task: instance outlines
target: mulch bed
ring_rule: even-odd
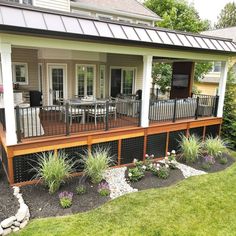
[[[184,179],[184,177],[182,173],[179,169],[171,169],[170,172],[170,176],[166,179],[161,179],[154,175],[150,172],[145,172],[145,175],[140,181],[136,182],[131,182],[130,185],[134,188],[138,189],[139,190],[143,190],[153,188],[167,187],[176,183]]]
[[[183,160],[179,159],[178,161],[182,163],[192,167],[198,170],[200,170],[210,173],[221,171],[232,165],[235,161],[235,159],[229,155],[225,153],[224,152],[224,157],[227,157],[228,162],[225,164],[220,164],[218,160],[216,158],[216,160],[215,164],[211,165],[210,169],[209,170],[205,170],[202,166],[202,162],[203,161],[199,160],[195,163],[188,163],[186,164]]]
[[[19,207],[17,199],[13,196],[13,191],[11,187],[9,186],[6,175],[4,172],[3,168],[0,162],[0,222],[11,216],[12,216],[16,214]]]
[[[105,197],[99,195],[97,191],[97,185],[95,185],[86,180],[83,184],[87,186],[87,192],[82,195],[76,195],[76,188],[79,184],[82,177],[75,177],[70,180],[63,185],[58,192],[52,195],[49,194],[47,189],[43,186],[39,184],[35,186],[36,185],[26,186],[21,188],[25,202],[30,207],[31,218],[40,218],[56,216],[60,216],[67,215],[90,210],[98,207],[106,202],[111,198]],[[58,194],[63,191],[69,191],[74,193],[72,207],[66,209],[62,209],[59,203],[59,199]]]

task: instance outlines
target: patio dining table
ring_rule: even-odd
[[[78,107],[84,111],[82,117],[81,124],[85,124],[86,114],[87,107],[88,105],[90,109],[95,107],[97,105],[105,105],[107,100],[103,99],[84,100],[82,99],[76,98],[72,98],[74,99],[68,99],[67,102],[68,102],[70,106]]]

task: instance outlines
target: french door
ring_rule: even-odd
[[[96,66],[94,65],[76,65],[76,94],[78,97],[93,96],[95,97],[95,74]]]
[[[66,93],[66,75],[67,69],[66,65],[58,65],[54,64],[56,65],[50,65],[48,66],[49,76],[49,104],[52,105],[56,105],[60,104],[62,100],[67,98]]]
[[[134,92],[135,69],[133,68],[111,68],[111,72],[110,89],[110,94],[112,97],[116,97],[119,94],[128,95],[132,95]]]

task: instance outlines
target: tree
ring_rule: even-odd
[[[218,17],[218,21],[216,25],[214,26],[217,28],[224,28],[234,26],[236,26],[236,6],[235,2],[230,2],[232,3],[227,3],[223,9],[221,11],[220,15]]]
[[[186,1],[176,0],[147,0],[145,3],[146,6],[153,11],[162,18],[162,21],[157,22],[157,26],[171,29],[192,32],[200,32],[209,29],[209,21],[201,20],[197,11],[193,5],[189,5]],[[159,85],[162,92],[165,92],[171,84],[172,72],[171,65],[162,63],[158,63],[153,66],[153,75],[154,81]],[[212,63],[196,63],[195,70],[195,75],[194,77],[196,81],[210,71],[212,67]]]
[[[228,140],[229,140],[231,144],[233,149],[236,149],[236,84],[236,80],[235,75],[232,68],[231,67],[228,73],[227,83],[226,90],[224,106],[223,120],[222,129],[222,136]]]
[[[201,20],[197,11],[194,7],[194,6],[187,3],[186,1],[182,0],[147,0],[145,3],[146,6],[162,18],[162,21],[157,22],[157,26],[165,28],[190,32],[199,32],[207,30],[210,26],[209,21],[205,20]]]

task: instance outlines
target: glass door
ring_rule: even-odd
[[[95,84],[94,86],[95,80],[95,66],[93,65],[77,65],[76,88],[76,94],[78,97],[95,96]]]
[[[54,65],[56,66],[49,66],[50,80],[50,86],[49,90],[50,98],[50,105],[58,105],[66,98],[65,93],[65,83],[66,71],[66,67],[64,66],[58,66]]]

